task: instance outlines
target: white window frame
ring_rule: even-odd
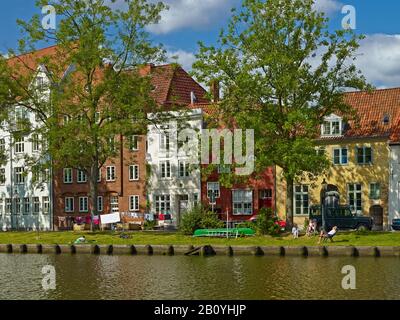
[[[221,193],[220,190],[220,183],[218,182],[207,182],[207,198],[211,200],[210,193],[210,192],[214,192],[214,198],[216,199],[220,198]]]
[[[170,214],[171,212],[171,195],[167,194],[163,194],[165,195],[155,195],[155,198],[154,198],[156,214]]]
[[[304,216],[309,214],[310,202],[310,186],[308,185],[303,184],[301,185],[295,185],[294,188],[293,197],[294,195],[293,204],[293,211],[295,216]],[[300,208],[297,204],[297,196],[301,196],[300,203]],[[304,204],[305,202],[307,198],[307,208]],[[300,188],[300,191],[297,191],[297,188]],[[300,209],[300,213],[298,213],[298,209]]]
[[[79,170],[78,168],[77,173],[77,183],[86,183],[87,181],[87,177],[86,173],[82,170]]]
[[[138,212],[140,209],[140,196],[138,195],[133,195],[129,196],[129,211],[134,212]]]
[[[373,164],[373,150],[372,146],[363,146],[361,147],[357,146],[356,149],[356,161],[357,165],[369,165]],[[371,150],[371,161],[369,162],[366,161],[366,150],[369,149]],[[359,162],[358,155],[358,151],[361,150],[363,151],[363,161],[361,162]]]
[[[25,197],[23,200],[23,214],[25,215],[29,215],[31,212],[31,204],[30,199],[29,197]]]
[[[73,169],[71,168],[64,168],[63,171],[63,178],[64,184],[72,184],[73,182]],[[65,178],[70,178],[68,179]]]
[[[0,185],[5,185],[6,183],[6,169],[4,168],[0,168]]]
[[[79,197],[79,212],[83,213],[87,213],[89,211],[88,204],[88,198],[87,196],[85,197]]]
[[[129,181],[139,181],[140,179],[140,172],[139,165],[130,165],[129,168]]]
[[[14,146],[15,150],[15,154],[23,154],[25,151],[25,137],[23,136],[20,137],[15,139]]]
[[[32,152],[40,152],[40,138],[38,134],[33,134],[32,137]]]
[[[43,214],[49,214],[50,212],[50,198],[47,196],[43,196],[42,198]]]
[[[38,197],[33,197],[32,200],[33,205],[32,207],[32,211],[34,215],[36,215],[40,213],[40,209],[41,205],[40,202],[40,198]]]
[[[24,172],[25,174],[25,168],[23,167],[15,167],[14,170],[15,180],[15,184],[16,184],[20,185],[25,184],[25,177]]]
[[[172,175],[171,161],[167,160],[165,161],[161,161],[160,164],[160,169],[159,167],[160,173],[160,178],[163,179],[169,179],[173,176]]]
[[[139,151],[139,135],[131,135],[129,139],[129,149],[131,152],[135,152]]]
[[[16,197],[18,198],[15,198],[15,209],[16,215],[20,215],[22,212],[22,202],[20,197]]]
[[[73,213],[75,211],[74,204],[74,197],[65,197],[64,204],[64,211],[67,213]]]
[[[326,137],[333,137],[342,136],[343,134],[343,119],[335,115],[332,115],[328,117],[325,117],[324,121],[321,126],[321,136]],[[338,132],[336,132],[336,126],[338,126]]]
[[[363,188],[361,183],[349,183],[347,186],[347,191],[348,203],[352,210],[353,214],[362,214],[363,204]],[[357,206],[357,203],[359,197],[360,203],[360,207]],[[354,189],[352,190],[349,189]]]
[[[349,151],[347,147],[342,147],[344,148],[334,148],[333,151],[333,164],[336,165],[348,165],[349,161]],[[336,160],[335,154],[338,150],[339,154],[339,163],[335,163],[335,158]],[[344,160],[344,151],[346,151],[346,162],[342,161]]]
[[[106,169],[106,181],[108,182],[112,182],[116,181],[116,167],[114,166],[107,166]]]
[[[264,189],[260,190],[260,199],[265,200],[271,200],[273,197],[273,190],[271,189]],[[267,193],[270,193],[270,196],[267,195]]]
[[[187,161],[181,160],[179,161],[178,162],[178,177],[181,178],[189,178],[190,176],[190,165]]]
[[[111,212],[116,213],[114,212],[119,212],[119,197],[117,196],[110,196],[110,204]]]
[[[235,189],[237,190],[232,190],[232,201],[233,215],[252,215],[253,213],[254,199],[253,190],[241,189]]]

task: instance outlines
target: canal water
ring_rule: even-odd
[[[250,257],[197,257],[139,256],[47,255],[10,255],[0,254],[0,299],[149,299],[161,300],[168,299],[177,300],[186,299],[253,299],[258,300],[275,299],[400,299],[400,259],[392,258],[340,258]],[[356,270],[356,290],[343,290],[341,281],[345,275],[340,272],[345,265],[353,265]],[[54,266],[56,273],[56,289],[47,291],[42,289],[42,268],[46,265]]]

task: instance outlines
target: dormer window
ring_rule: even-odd
[[[322,136],[341,136],[342,134],[342,119],[339,117],[332,115],[334,116],[326,117],[321,129],[322,133]]]
[[[383,123],[384,125],[388,125],[390,121],[390,116],[386,114],[385,114],[383,119]]]

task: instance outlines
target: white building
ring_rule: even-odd
[[[390,165],[389,188],[389,219],[388,224],[390,228],[393,219],[400,219],[400,144],[391,144],[390,147]]]
[[[13,119],[15,120],[13,125],[3,123],[0,129],[0,148],[5,156],[5,161],[0,167],[0,230],[6,231],[11,230],[50,230],[52,227],[52,201],[51,184],[52,182],[50,169],[36,170],[32,173],[31,166],[27,164],[33,160],[39,163],[42,158],[42,144],[39,135],[34,133],[24,136],[18,133],[23,120],[24,122],[28,120],[32,128],[38,128],[39,121],[34,113],[30,112],[25,107],[17,106],[14,110]],[[39,67],[36,83],[42,85],[48,81],[43,67]]]
[[[148,127],[147,156],[147,162],[149,170],[147,191],[149,196],[150,213],[157,215],[167,215],[166,221],[172,221],[172,225],[175,227],[179,226],[180,221],[185,212],[201,201],[201,172],[199,162],[198,144],[196,142],[198,136],[201,132],[203,124],[203,113],[201,109],[196,109],[186,112],[183,116],[179,113],[173,112],[164,114],[172,116],[171,120],[163,120],[161,125],[151,125]],[[185,117],[185,121],[176,121],[176,117]],[[155,118],[151,114],[148,118]],[[160,224],[163,224],[163,219],[161,218]]]

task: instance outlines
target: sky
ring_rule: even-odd
[[[356,64],[362,70],[368,81],[378,88],[384,88],[400,86],[400,0],[316,0],[316,8],[325,12],[330,19],[330,28],[333,30],[341,28],[343,16],[342,9],[345,5],[353,5],[356,11],[356,33],[367,36],[361,43]],[[169,56],[179,56],[178,62],[189,72],[195,59],[195,54],[198,49],[198,40],[208,44],[215,44],[221,29],[227,26],[231,13],[230,8],[240,6],[242,0],[163,0],[169,5],[170,9],[162,13],[162,18],[160,24],[148,28],[153,41],[164,44]],[[35,8],[35,0],[1,0],[0,21],[0,52],[5,52],[7,48],[15,48],[20,35],[15,21],[19,19],[28,20],[32,15],[41,13],[41,8]]]

